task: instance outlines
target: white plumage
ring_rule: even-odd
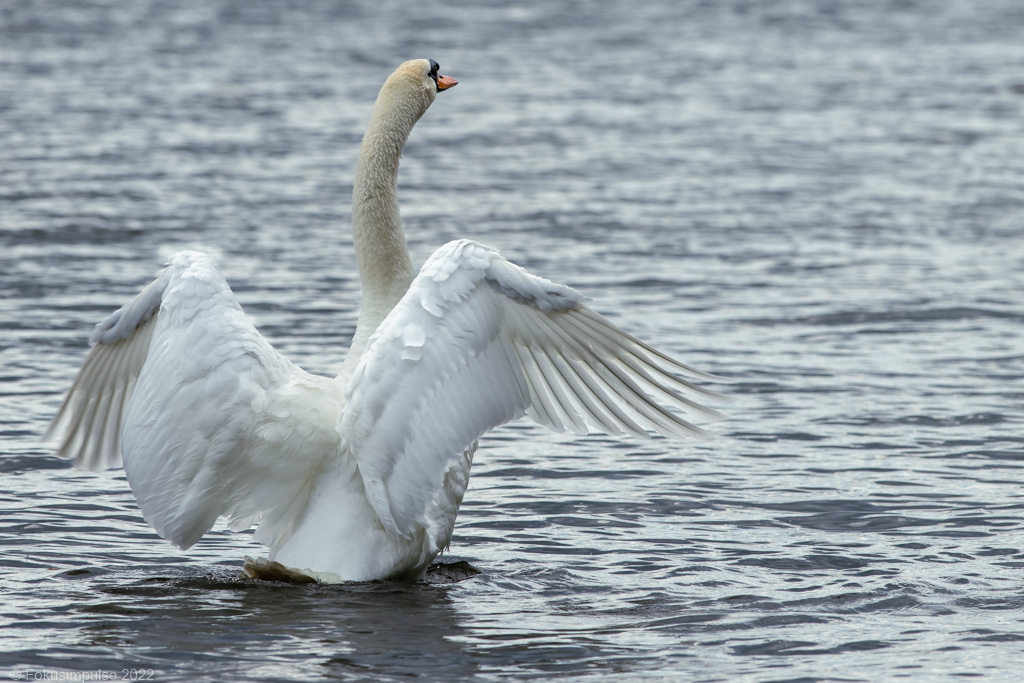
[[[674,412],[674,408],[717,416],[684,394],[712,394],[682,377],[714,378],[679,363],[623,332],[587,307],[577,291],[532,275],[478,243],[462,239],[439,248],[413,279],[394,195],[399,155],[411,128],[440,91],[454,85],[429,59],[404,63],[383,86],[363,146],[354,195],[354,229],[365,298],[354,343],[338,378],[309,375],[276,352],[250,323],[212,259],[198,252],[179,252],[149,287],[99,325],[90,340],[94,345],[50,430],[64,436],[58,453],[85,468],[100,469],[123,465],[144,516],[162,536],[184,549],[192,545],[222,516],[235,531],[260,521],[256,538],[269,546],[271,559],[326,580],[362,580],[420,573],[448,544],[467,484],[477,438],[495,426],[525,415],[552,429],[677,437],[702,432]]]

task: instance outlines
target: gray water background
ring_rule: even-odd
[[[231,680],[582,679],[737,681],[1017,680],[1024,675],[1024,559],[1021,414],[1024,367],[1024,4],[1013,0],[813,2],[624,2],[328,3],[154,0],[134,2],[8,2],[0,9],[0,672],[152,670],[159,681]],[[461,85],[440,97],[415,130],[403,162],[399,186],[410,247],[419,260],[455,236],[479,239],[535,273],[576,286],[623,328],[701,368],[738,379],[712,441],[679,442],[557,435],[520,421],[484,439],[448,558],[469,561],[484,573],[462,583],[292,587],[240,580],[241,558],[261,551],[250,537],[218,527],[190,551],[178,551],[147,527],[120,472],[95,475],[67,468],[39,438],[84,357],[90,327],[135,294],[178,248],[200,248],[215,255],[246,310],[276,347],[309,371],[335,372],[356,319],[359,287],[348,233],[350,189],[359,141],[378,86],[398,62],[431,56]]]

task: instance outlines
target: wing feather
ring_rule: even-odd
[[[61,406],[47,433],[47,438],[64,433],[57,453],[62,457],[73,459],[77,466],[96,471],[120,465],[119,438],[129,397],[142,366],[152,334],[153,326],[151,319],[141,323],[132,339],[116,339],[109,343],[97,343],[91,350],[67,397]]]
[[[337,453],[341,392],[330,380],[307,374],[279,355],[250,323],[212,259],[198,252],[182,252],[134,299],[98,325],[91,338],[94,345],[48,432],[63,435],[57,453],[93,471],[123,464],[144,516],[162,536],[182,547],[191,546],[221,516],[228,516],[231,528],[241,529],[263,517],[260,534],[272,547],[288,533],[307,503],[314,474],[327,458]]]
[[[485,246],[466,240],[446,244],[428,260],[407,293],[375,333],[346,390],[346,408],[339,430],[345,440],[343,446],[356,460],[370,500],[384,527],[406,538],[426,524],[431,500],[465,449],[487,430],[524,414],[553,430],[585,433],[593,429],[644,436],[652,432],[674,437],[704,433],[675,412],[680,410],[719,416],[686,395],[717,396],[678,375],[703,379],[717,379],[676,361],[629,335],[586,307],[579,292],[529,274]]]

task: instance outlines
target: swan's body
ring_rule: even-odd
[[[395,189],[399,158],[409,132],[440,90],[455,85],[430,60],[405,62],[383,85],[363,143],[353,196],[353,230],[364,294],[356,334],[338,377],[309,375],[276,352],[250,323],[212,259],[198,252],[179,252],[151,285],[100,325],[90,338],[94,345],[50,430],[65,433],[58,453],[91,470],[123,465],[143,514],[161,536],[186,549],[223,516],[236,531],[260,521],[256,537],[279,563],[333,580],[364,580],[420,573],[448,545],[467,484],[477,438],[491,428],[525,414],[552,429],[675,436],[700,432],[669,409],[692,409],[713,414],[682,395],[700,390],[676,374],[702,375],[635,340],[586,307],[580,293],[526,273],[485,246],[466,240],[443,245],[415,275],[400,223]]]

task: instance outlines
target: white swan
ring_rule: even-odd
[[[401,227],[395,189],[399,159],[410,130],[440,92],[457,84],[430,59],[404,62],[381,87],[362,146],[353,195],[353,233],[364,297],[352,346],[337,378],[314,376],[293,365],[270,346],[246,316],[210,256],[183,251],[135,298],[98,325],[91,338],[93,347],[49,431],[63,434],[59,454],[90,470],[123,465],[144,517],[161,536],[184,549],[192,545],[222,516],[235,531],[259,522],[256,539],[269,546],[271,559],[324,580],[366,580],[419,574],[448,545],[468,481],[477,438],[493,427],[524,415],[556,431],[627,433],[647,437],[648,430],[672,437],[701,432],[672,411],[679,408],[717,416],[683,394],[709,393],[677,375],[711,379],[631,337],[588,308],[577,291],[529,274],[486,246],[467,240],[446,243],[415,275]]]

